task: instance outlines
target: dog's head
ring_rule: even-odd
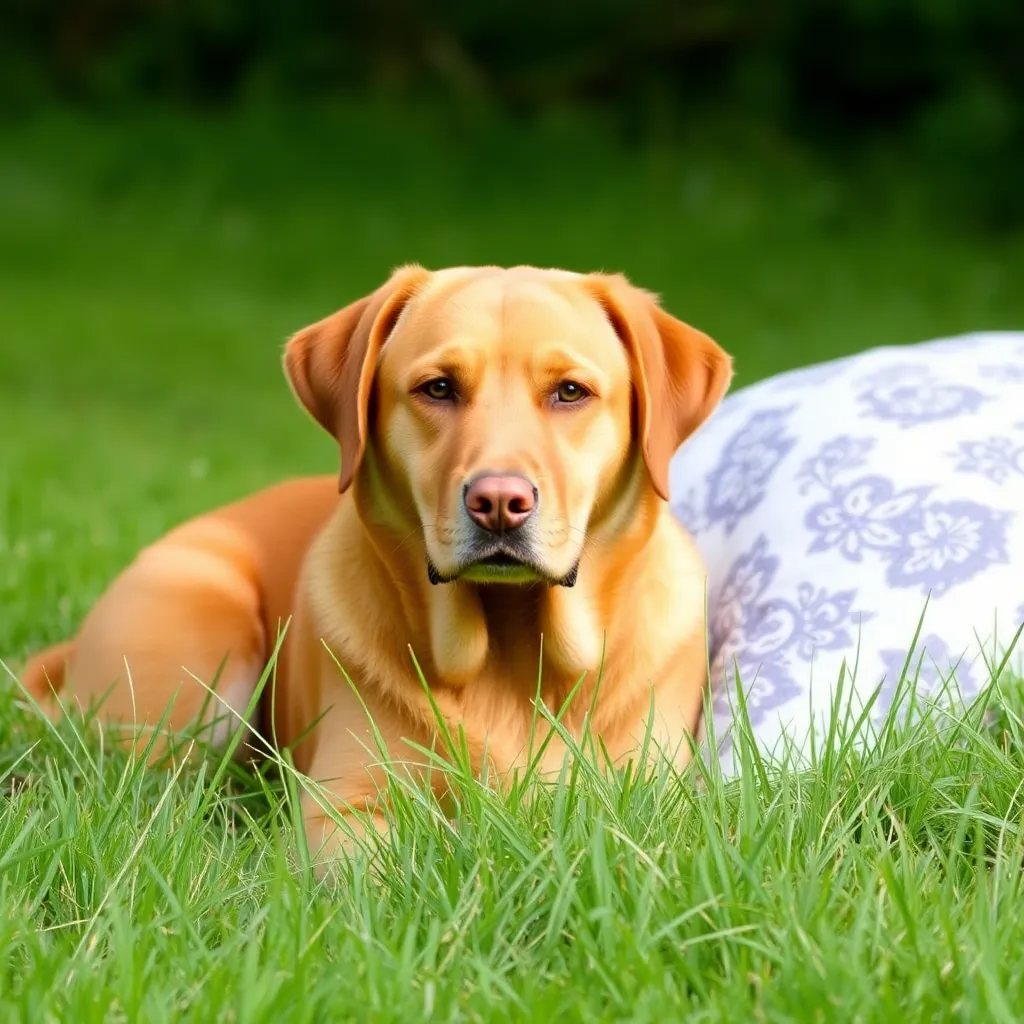
[[[373,501],[360,503],[394,530],[423,538],[426,568],[432,582],[518,583],[532,581],[572,585],[588,534],[619,506],[642,459],[644,487],[667,500],[669,460],[682,442],[706,419],[729,386],[731,360],[710,338],[665,313],[653,297],[620,277],[531,268],[457,268],[433,273],[412,265],[398,270],[379,290],[296,334],[286,346],[285,369],[296,395],[315,419],[339,441],[342,459],[340,489],[345,492],[357,477]]]

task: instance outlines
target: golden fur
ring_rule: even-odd
[[[616,762],[634,756],[648,729],[663,752],[685,764],[700,714],[706,675],[705,571],[689,537],[675,522],[666,503],[669,459],[722,398],[731,377],[730,360],[711,339],[675,319],[623,277],[526,268],[456,268],[433,273],[414,266],[399,269],[379,290],[298,333],[286,346],[285,369],[298,400],[340,444],[341,476],[288,481],[184,524],[142,552],[97,602],[74,639],[35,656],[24,670],[24,685],[41,699],[53,688],[82,706],[105,695],[104,719],[153,726],[176,695],[169,725],[181,729],[200,714],[210,682],[233,709],[244,711],[285,619],[291,617],[271,700],[268,687],[260,724],[293,751],[297,767],[322,784],[343,812],[368,809],[383,828],[377,793],[382,780],[367,710],[393,758],[415,766],[424,759],[406,741],[428,747],[437,743],[436,707],[454,731],[460,726],[477,769],[486,755],[499,777],[524,761],[540,667],[541,697],[553,709],[584,679],[565,716],[566,728],[577,733],[593,703],[590,725]],[[468,512],[467,488],[474,480],[494,488],[512,478],[536,496],[525,525],[514,532],[482,530]],[[345,842],[317,801],[307,796],[304,811],[311,848]],[[552,742],[546,763],[560,765],[564,750]],[[432,690],[424,693],[416,663]]]

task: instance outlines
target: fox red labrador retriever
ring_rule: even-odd
[[[666,504],[669,460],[721,400],[731,378],[731,360],[713,340],[676,319],[623,277],[521,267],[454,268],[438,272],[402,267],[379,290],[296,334],[286,346],[285,369],[298,400],[341,447],[341,476],[288,481],[182,525],[140,553],[92,609],[74,639],[35,656],[24,671],[24,685],[43,699],[53,690],[81,706],[104,697],[102,719],[142,729],[159,721],[173,699],[168,726],[181,729],[200,715],[213,685],[221,702],[243,715],[286,619],[291,620],[262,720],[328,798],[304,797],[308,839],[329,853],[352,838],[338,821],[383,827],[381,757],[368,714],[391,759],[417,772],[438,735],[438,713],[454,733],[460,726],[477,768],[487,759],[499,778],[525,761],[538,692],[549,708],[558,708],[576,688],[562,721],[571,734],[588,724],[616,763],[637,755],[645,739],[680,765],[688,760],[706,681],[705,568]],[[550,735],[544,765],[560,766],[565,749]]]

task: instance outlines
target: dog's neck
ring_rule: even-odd
[[[584,674],[593,679],[611,660],[622,660],[615,612],[642,574],[648,541],[656,529],[665,506],[654,491],[639,459],[623,469],[622,479],[613,492],[618,496],[593,518],[581,556],[577,585],[571,588],[541,584],[480,584],[460,581],[434,586],[428,580],[422,530],[382,520],[380,495],[370,496],[374,481],[357,478],[353,505],[369,548],[382,573],[395,585],[406,620],[403,631],[430,684],[459,691],[485,674],[494,674],[514,686],[536,689],[539,674],[557,692],[575,684]]]

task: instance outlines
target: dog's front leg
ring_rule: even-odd
[[[345,801],[334,799],[327,793],[305,793],[302,798],[303,821],[308,851],[317,873],[323,876],[337,860],[350,857],[365,849],[378,838],[389,835],[390,827],[379,801]]]
[[[320,866],[372,845],[389,831],[387,812],[388,793],[397,785],[421,786],[430,771],[428,755],[422,749],[431,747],[431,739],[411,716],[403,714],[397,702],[373,699],[374,688],[360,687],[358,691],[338,671],[336,664],[324,654],[322,661],[319,720],[297,749],[296,765],[310,780],[301,802],[307,842],[312,860]]]

